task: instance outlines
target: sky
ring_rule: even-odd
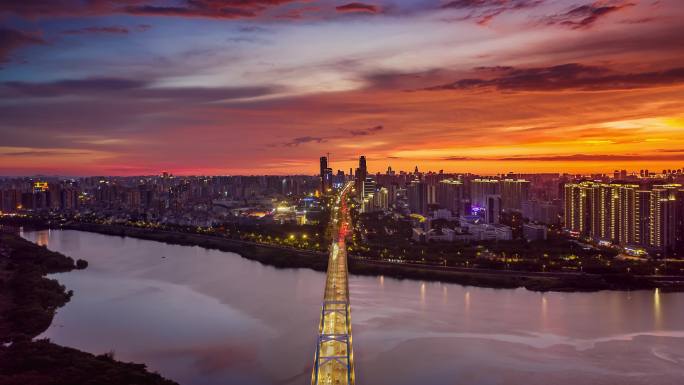
[[[317,173],[319,157],[329,152],[332,168],[346,170],[357,165],[358,155],[366,155],[370,171],[421,169],[490,174],[509,172],[611,172],[615,169],[680,169],[684,161],[684,0],[382,0],[361,2],[297,0],[20,0],[0,2],[0,175],[145,175],[162,173],[218,175]]]

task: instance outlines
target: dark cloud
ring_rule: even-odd
[[[302,136],[304,137],[297,137],[293,139],[289,142],[285,143],[284,146],[291,147],[299,146],[299,145],[303,144],[312,143],[322,143],[328,140],[322,137],[306,136]]]
[[[351,130],[349,131],[352,136],[364,136],[371,135],[380,131],[384,129],[383,125],[378,125],[376,126],[364,129]]]
[[[544,2],[544,0],[455,0],[447,3],[442,6],[443,9],[453,9],[466,11],[469,12],[460,19],[463,20],[476,20],[479,25],[486,25],[497,16],[507,11],[513,11],[536,7]]]
[[[21,0],[13,1],[0,1],[0,13],[15,14],[24,17],[32,18],[41,17],[66,16],[81,16],[96,15],[112,13],[114,9],[144,2],[140,0]]]
[[[226,19],[249,18],[253,18],[272,8],[285,4],[296,2],[297,0],[183,0],[178,5],[168,6],[161,6],[147,2],[137,5],[131,5],[123,8],[123,12],[136,15],[163,16],[200,17]]]
[[[47,43],[38,35],[13,29],[5,28],[0,27],[0,64],[9,61],[11,52],[21,47],[29,45],[39,45]]]
[[[676,155],[644,155],[596,154],[575,154],[571,155],[556,155],[524,157],[515,157],[499,158],[494,160],[507,161],[559,161],[563,162],[582,161],[647,161],[651,160],[655,161],[668,160],[680,160],[684,159],[684,154]]]
[[[115,26],[109,26],[99,27],[97,26],[66,30],[61,32],[62,34],[71,35],[96,34],[127,34],[131,32],[144,32],[152,28],[152,26],[147,24],[140,24],[133,27]]]
[[[361,12],[376,13],[380,11],[379,7],[375,5],[357,2],[353,2],[338,6],[335,9],[339,12]]]
[[[543,0],[454,0],[443,5],[442,8],[449,8],[466,9],[495,7],[507,7],[514,9],[526,8],[540,4]]]
[[[635,3],[620,1],[607,2],[605,1],[595,1],[595,2],[575,7],[563,13],[549,16],[543,19],[546,24],[553,25],[560,25],[569,27],[573,29],[582,29],[590,27],[600,19],[610,14],[636,5]]]
[[[109,26],[107,27],[88,27],[77,29],[73,29],[67,30],[60,32],[63,34],[70,35],[93,34],[127,34],[131,31],[128,28],[120,26]]]
[[[147,83],[143,81],[130,79],[110,78],[91,78],[89,79],[69,79],[51,82],[38,83],[14,81],[5,82],[0,84],[0,94],[12,94],[16,96],[47,97],[53,97],[69,95],[85,95],[102,92],[122,91],[143,88]]]
[[[88,1],[78,0],[21,0],[19,1],[7,1],[0,4],[0,14],[7,13],[28,17],[77,16],[101,15],[108,14],[123,13],[139,15],[221,18],[227,19],[255,17],[268,9],[279,5],[293,2],[298,0],[183,0],[170,3],[174,5],[160,5],[161,3],[151,0],[92,0]]]
[[[320,7],[312,6],[307,7],[303,7],[289,10],[274,17],[281,19],[289,19],[293,20],[305,18],[307,14],[310,14],[318,12],[321,10]]]
[[[244,18],[257,17],[257,11],[246,8],[233,7],[211,8],[192,6],[183,6],[179,7],[171,6],[163,6],[143,5],[141,6],[130,6],[125,8],[125,12],[134,15],[159,16],[201,17],[229,19]]]
[[[642,155],[630,154],[582,154],[560,155],[519,156],[492,158],[454,156],[441,158],[438,160],[445,161],[520,161],[529,162],[533,161],[546,162],[552,161],[565,162],[587,161],[598,162],[604,161],[608,162],[613,161],[671,161],[684,159],[684,153],[680,154],[676,151],[670,151],[676,154],[663,155],[653,154]],[[397,157],[396,159],[410,159],[408,158],[401,158]],[[664,152],[671,152],[669,151],[661,151]]]
[[[48,150],[34,150],[30,151],[24,151],[16,152],[0,153],[0,155],[4,156],[17,157],[30,157],[53,156],[68,156],[83,155],[87,155],[90,153],[83,151],[70,151]]]
[[[114,97],[118,96],[137,100],[161,100],[165,99],[206,102],[257,97],[271,94],[278,91],[277,87],[217,87],[213,88],[191,87],[158,88],[152,87],[149,82],[135,79],[109,78],[91,78],[87,79],[69,79],[52,82],[38,83],[12,81],[0,83],[0,96],[13,97],[51,98],[69,95],[89,97],[101,96]]]
[[[594,90],[627,89],[675,84],[684,82],[684,67],[673,68],[668,70],[637,73],[618,73],[603,67],[590,66],[574,63],[570,63],[556,66],[521,69],[510,69],[502,70],[503,74],[492,78],[466,78],[450,83],[427,88],[427,90],[446,90],[473,89],[491,87],[501,90],[514,91],[547,91],[573,89],[578,90]]]

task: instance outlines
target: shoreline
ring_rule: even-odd
[[[145,364],[117,361],[113,352],[98,355],[76,349],[55,344],[48,339],[35,339],[50,327],[58,309],[69,302],[73,293],[53,278],[47,278],[48,274],[68,272],[87,268],[87,262],[81,260],[75,261],[70,257],[54,252],[22,238],[17,234],[0,228],[0,384],[65,385],[92,383],[104,385],[179,385],[175,382],[164,378],[159,374],[148,371]]]
[[[350,255],[349,262],[349,271],[351,275],[374,276],[384,276],[392,278],[452,283],[468,286],[505,289],[524,288],[531,291],[584,292],[591,292],[603,290],[617,290],[621,291],[661,289],[665,291],[684,291],[684,277],[673,277],[672,281],[665,280],[666,277],[652,277],[617,274],[551,273],[433,266],[432,265],[400,264],[380,261],[368,260],[358,256]],[[261,244],[209,235],[160,230],[149,230],[133,227],[78,223],[49,227],[56,229],[75,230],[155,241],[171,244],[200,247],[235,253],[244,258],[279,268],[307,268],[325,273],[327,266],[327,253],[318,252],[271,245]]]

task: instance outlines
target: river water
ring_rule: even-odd
[[[304,384],[309,383],[325,275],[306,269],[278,269],[241,258],[238,254],[84,232],[48,230],[22,233],[25,238],[67,255],[87,260],[91,265],[85,270],[52,275],[75,293],[71,301],[59,310],[51,327],[41,336],[60,344],[98,354],[113,351],[118,360],[146,363],[150,369],[184,385],[223,384]],[[656,291],[581,293],[538,293],[525,290],[491,289],[378,277],[350,277],[354,352],[357,384],[547,384],[684,384],[684,293],[664,293]]]

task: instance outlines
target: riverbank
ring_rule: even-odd
[[[88,264],[80,260],[76,262],[71,258],[24,240],[16,234],[0,231],[0,384],[63,385],[89,384],[108,385],[178,385],[174,382],[163,378],[158,374],[148,372],[144,364],[127,363],[115,361],[112,354],[96,355],[57,345],[47,340],[33,340],[49,327],[58,308],[65,305],[73,294],[57,281],[44,277],[48,274],[71,271],[78,268],[85,268]]]
[[[492,288],[524,288],[533,291],[587,292],[605,290],[639,290],[659,288],[669,291],[684,291],[684,277],[678,281],[662,281],[648,277],[620,274],[549,273],[457,268],[447,268],[429,265],[403,264],[369,260],[356,256],[350,256],[349,272],[356,275],[385,276],[394,278],[445,282],[473,286]],[[266,245],[209,235],[153,230],[132,227],[77,223],[72,223],[59,228],[85,231],[109,235],[124,236],[173,244],[199,247],[237,253],[245,258],[280,268],[308,268],[319,271],[326,271],[328,254],[273,245]]]

